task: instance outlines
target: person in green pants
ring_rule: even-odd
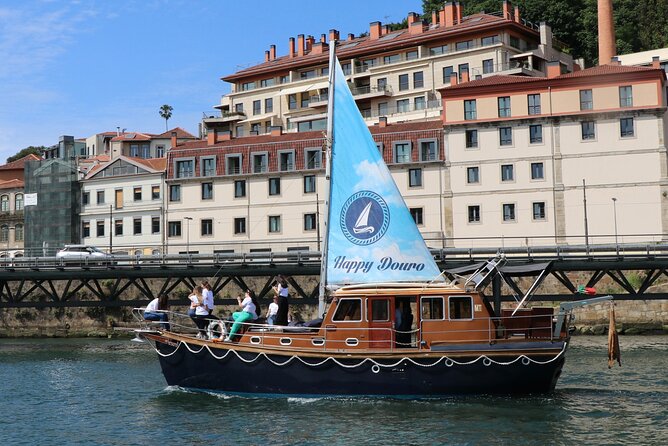
[[[238,303],[242,310],[243,311],[235,312],[233,314],[234,323],[227,337],[225,337],[224,342],[231,342],[243,324],[248,321],[253,321],[257,319],[256,306],[252,299],[250,290],[247,290],[243,300],[240,295],[237,298]]]

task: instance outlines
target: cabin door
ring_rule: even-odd
[[[388,349],[392,347],[393,341],[393,334],[390,307],[390,299],[386,297],[369,297],[367,300],[367,310],[369,333],[369,348],[384,348]]]

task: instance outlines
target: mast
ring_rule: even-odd
[[[325,311],[326,299],[327,267],[327,256],[329,233],[331,186],[331,171],[333,136],[334,102],[335,68],[336,54],[335,56],[336,40],[334,39],[329,42],[329,69],[328,102],[326,138],[326,161],[325,182],[326,188],[324,208],[324,214],[325,218],[324,225],[324,235],[321,256],[321,266],[319,290],[319,301],[318,316],[323,316]]]

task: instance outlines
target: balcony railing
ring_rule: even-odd
[[[414,103],[410,103],[406,105],[388,107],[382,110],[375,109],[371,110],[370,109],[362,110],[361,111],[362,116],[366,119],[381,116],[390,116],[398,114],[409,113],[419,111],[427,111],[441,108],[441,100],[431,100],[425,102],[424,106],[420,105],[416,107]]]
[[[351,89],[353,96],[365,95],[370,94],[375,94],[375,93],[383,95],[388,95],[392,94],[392,90],[390,86],[386,85],[382,85],[380,86],[364,86],[356,87]]]

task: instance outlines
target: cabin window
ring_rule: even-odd
[[[449,320],[469,320],[473,319],[473,302],[471,296],[449,296]]]
[[[421,315],[422,320],[440,320],[444,319],[444,301],[443,297],[423,297],[421,301]]]
[[[389,300],[384,299],[382,300],[372,300],[371,305],[371,314],[372,312],[371,321],[389,321]]]
[[[362,321],[361,314],[361,299],[341,299],[338,304],[336,311],[333,317],[333,321]]]

